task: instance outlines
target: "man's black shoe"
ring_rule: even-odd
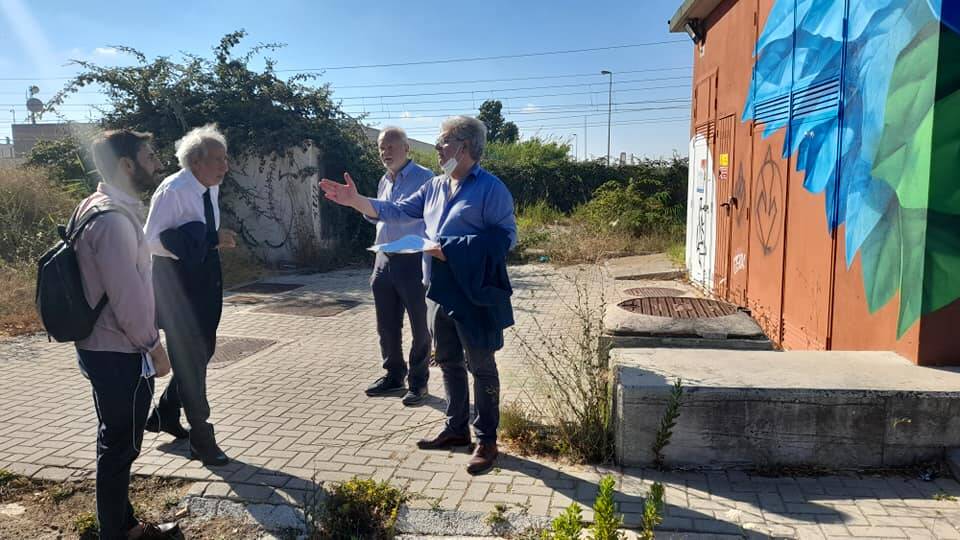
[[[202,448],[197,448],[194,444],[190,443],[190,455],[191,459],[200,459],[205,466],[220,466],[228,464],[230,460],[225,454],[217,445],[216,443],[211,441],[202,445]]]
[[[427,398],[429,394],[427,388],[425,387],[415,390],[411,389],[407,391],[402,400],[402,404],[409,407],[421,405]]]
[[[161,431],[168,433],[178,439],[189,438],[189,431],[180,425],[178,420],[176,423],[165,423],[161,426],[158,416],[154,412],[148,419],[145,425],[145,430],[150,432],[157,433]]]
[[[402,381],[399,381],[386,376],[385,376],[378,379],[366,389],[366,395],[373,397],[398,393],[406,389]]]

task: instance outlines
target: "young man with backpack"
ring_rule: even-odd
[[[140,198],[157,186],[160,165],[152,147],[150,134],[126,130],[105,132],[92,146],[94,160],[103,180],[94,193],[80,203],[71,221],[75,227],[94,214],[95,218],[86,223],[73,243],[86,301],[91,306],[103,305],[89,335],[76,341],[80,369],[91,382],[99,426],[97,440],[96,503],[101,539],[145,539],[173,537],[178,526],[174,523],[157,525],[138,520],[128,496],[131,467],[139,453],[154,386],[153,376],[165,376],[171,368],[157,328],[149,246],[144,238],[143,227],[145,210]]]

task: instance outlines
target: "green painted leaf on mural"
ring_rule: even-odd
[[[925,26],[897,58],[890,81],[884,116],[884,128],[873,164],[872,176],[884,181],[894,189],[902,207],[923,209],[928,207],[932,140],[933,136],[934,104],[937,79],[937,66],[940,25],[936,22]]]
[[[868,308],[872,313],[881,308],[899,292],[898,337],[902,336],[919,318],[923,307],[923,277],[925,258],[924,250],[927,222],[927,211],[923,209],[902,209],[894,198],[887,207],[882,218],[866,239],[861,249],[865,290]]]
[[[960,215],[930,211],[928,217],[924,274],[923,313],[928,313],[942,308],[950,304],[960,297],[960,236]]]
[[[960,35],[944,27],[940,40],[940,60],[937,72],[937,83],[933,130],[932,171],[930,183],[930,196],[929,207],[938,212],[949,214],[960,214],[960,64],[957,60],[960,56]]]

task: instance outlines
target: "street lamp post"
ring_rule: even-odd
[[[600,74],[609,76],[608,108],[608,134],[607,157],[607,166],[610,167],[611,157],[611,127],[612,105],[612,72],[607,70],[602,70]]]
[[[574,154],[574,160],[577,161],[578,155],[578,135],[577,133],[573,133],[574,143],[575,141]]]

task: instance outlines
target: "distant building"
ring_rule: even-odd
[[[13,144],[13,157],[25,157],[40,140],[60,140],[72,136],[77,136],[82,139],[88,138],[99,128],[96,124],[68,122],[70,123],[12,124]]]

